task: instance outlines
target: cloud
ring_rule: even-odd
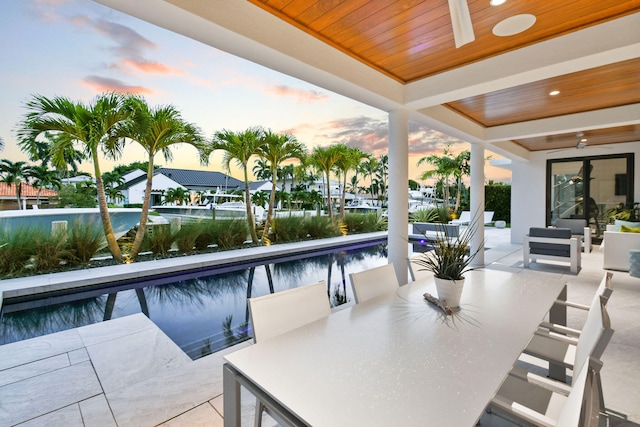
[[[377,156],[388,153],[388,121],[364,116],[360,116],[327,122],[319,125],[304,124],[296,127],[292,133],[305,132],[309,129],[314,129],[317,139],[333,144],[340,143],[359,148],[364,151],[371,153]],[[434,130],[410,122],[408,131],[409,149],[409,156],[424,156],[435,153],[441,153],[446,146],[450,144],[454,146],[452,151],[457,151],[455,146],[460,144],[460,149],[465,149],[469,147],[463,146],[464,142]]]
[[[92,88],[98,92],[115,92],[133,94],[151,94],[154,92],[146,87],[138,86],[128,85],[119,80],[97,76],[88,76],[81,82],[84,84]]]
[[[182,70],[168,66],[168,65],[157,62],[148,61],[143,59],[138,60],[134,59],[123,59],[122,63],[126,66],[148,74],[176,75],[181,75],[186,74]]]
[[[283,85],[278,85],[269,87],[263,89],[265,93],[281,97],[290,97],[295,98],[297,103],[306,104],[325,101],[329,99],[329,95],[316,90],[302,90]]]

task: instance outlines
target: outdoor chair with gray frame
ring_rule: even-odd
[[[524,236],[523,243],[524,267],[529,269],[530,263],[541,259],[554,261],[567,262],[570,264],[570,271],[576,275],[581,265],[581,239],[572,235],[571,229],[567,228],[553,228],[531,227],[528,235]]]
[[[587,253],[591,253],[591,228],[587,224],[587,219],[571,218],[558,218],[555,223],[555,227],[560,228],[567,228],[571,229],[572,235],[580,237],[582,241],[583,252]]]

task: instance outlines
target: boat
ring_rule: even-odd
[[[229,201],[218,204],[208,203],[205,205],[194,205],[172,206],[163,205],[157,206],[152,206],[152,209],[165,218],[169,219],[174,218],[179,218],[189,220],[216,219],[232,219],[237,218],[242,219],[246,219],[246,206],[244,202],[240,201]],[[252,209],[254,216],[256,222],[260,222],[264,219],[265,211],[264,207],[252,205]]]
[[[379,214],[381,211],[381,207],[371,205],[369,202],[359,199],[351,202],[345,205],[345,210],[351,213],[374,213]]]
[[[54,222],[64,221],[70,227],[77,222],[88,225],[94,224],[98,227],[102,227],[102,223],[99,208],[53,208],[49,209],[9,210],[0,211],[0,229],[9,232],[17,230],[21,228],[41,228],[47,230],[52,230]],[[138,208],[109,208],[109,212],[116,239],[122,237],[130,230],[135,227],[140,220],[142,209]]]

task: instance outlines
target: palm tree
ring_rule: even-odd
[[[171,203],[175,202],[178,205],[183,205],[189,197],[189,191],[182,187],[177,187],[175,188],[167,188],[165,196],[164,203]]]
[[[136,258],[142,246],[149,212],[154,171],[154,159],[157,154],[162,153],[166,162],[172,161],[171,147],[180,144],[188,144],[194,146],[198,151],[201,164],[207,163],[209,152],[204,142],[204,137],[200,129],[196,126],[183,120],[179,111],[170,105],[150,108],[145,100],[140,97],[130,97],[127,101],[127,106],[132,112],[132,118],[124,129],[124,133],[127,137],[136,142],[144,149],[148,156],[147,177],[140,222],[129,254],[130,258]]]
[[[266,191],[260,190],[261,191],[256,191],[253,195],[252,193],[251,199],[252,203],[258,206],[264,207],[268,202],[269,200],[269,195]]]
[[[31,167],[26,164],[26,162],[22,161],[13,162],[3,158],[0,162],[0,173],[1,177],[0,181],[7,183],[10,187],[13,183],[15,187],[15,194],[17,202],[18,210],[22,209],[21,202],[22,185],[23,179],[27,178]]]
[[[381,195],[383,205],[387,199],[388,177],[388,155],[381,155],[377,163],[377,166],[375,172],[378,183],[378,185]]]
[[[268,235],[269,229],[274,210],[277,184],[277,171],[283,161],[294,158],[299,159],[303,158],[305,154],[305,149],[303,144],[299,142],[293,135],[287,134],[275,134],[269,130],[262,135],[262,142],[256,150],[257,154],[265,161],[269,162],[271,167],[272,183],[272,188],[267,217],[265,221],[263,236],[263,241]]]
[[[454,157],[453,161],[455,168],[453,172],[456,182],[457,191],[454,211],[458,212],[460,206],[462,189],[463,185],[462,178],[470,175],[470,150],[466,150],[461,152],[456,156]]]
[[[271,179],[271,167],[267,161],[259,158],[254,161],[254,165],[252,171],[257,180],[264,180]]]
[[[59,136],[53,139],[51,149],[51,161],[55,167],[66,168],[69,150],[76,143],[82,147],[84,155],[92,160],[96,182],[98,202],[106,240],[110,251],[115,260],[122,261],[122,254],[115,237],[108,210],[99,160],[100,153],[110,158],[118,158],[125,142],[119,131],[129,118],[130,112],[123,108],[125,98],[121,95],[112,93],[98,95],[90,104],[76,103],[64,97],[57,97],[50,99],[37,94],[25,105],[29,111],[19,127],[18,136],[22,150],[32,155],[36,153],[37,147],[35,143],[39,136],[45,132],[52,132]]]
[[[105,191],[105,195],[109,198],[110,201],[117,203],[117,199],[123,198],[123,193],[117,188],[125,183],[124,178],[118,173],[114,171],[110,172],[105,172],[103,175],[103,183]]]
[[[373,188],[374,174],[378,164],[378,160],[373,157],[369,157],[368,160],[362,163],[361,166],[362,173],[367,176],[369,181],[369,185],[367,188],[367,192],[373,197],[374,192]]]
[[[445,209],[449,207],[450,191],[449,178],[453,175],[459,174],[460,178],[466,173],[461,169],[468,170],[470,155],[461,153],[454,158],[450,150],[450,144],[443,150],[443,156],[432,155],[419,159],[416,166],[420,166],[425,163],[431,164],[435,169],[427,171],[422,174],[421,179],[437,178],[443,181],[443,196]]]
[[[53,154],[51,148],[60,144],[57,140],[68,136],[61,133],[44,132],[41,136],[43,140],[30,141],[29,143],[21,143],[21,146],[26,146],[30,148],[28,153],[30,161],[40,161],[43,166],[48,166],[51,162]],[[74,148],[72,144],[63,144],[65,148],[62,155],[64,159],[65,169],[65,178],[68,174],[68,166],[76,173],[78,172],[78,166],[82,161],[86,159],[83,152]]]
[[[323,173],[326,180],[326,195],[329,208],[329,218],[333,220],[333,216],[331,203],[330,176],[332,170],[336,162],[340,157],[340,150],[334,146],[328,147],[316,147],[309,158],[309,162],[319,171]]]
[[[38,205],[42,188],[50,188],[61,189],[62,182],[57,171],[49,169],[43,161],[43,164],[38,166],[32,166],[28,172],[28,177],[31,178],[31,185],[37,189],[36,205]]]
[[[345,212],[345,208],[347,180],[347,175],[349,171],[357,169],[362,159],[367,157],[367,154],[362,151],[358,148],[351,147],[341,144],[336,146],[340,152],[340,158],[335,162],[334,167],[337,168],[342,176],[343,181],[342,190],[341,201],[340,218],[343,219]]]
[[[262,141],[260,136],[264,132],[259,128],[250,128],[244,131],[236,133],[231,131],[225,130],[216,133],[210,146],[211,150],[222,150],[225,152],[223,162],[224,166],[229,173],[230,171],[230,165],[233,160],[243,169],[245,188],[245,199],[248,224],[253,244],[258,242],[255,223],[251,207],[251,198],[248,175],[248,163],[251,157],[255,155]]]

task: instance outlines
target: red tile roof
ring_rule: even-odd
[[[15,197],[16,195],[15,185],[2,182],[0,182],[0,197]],[[37,189],[30,185],[25,183],[22,184],[21,195],[22,197],[26,197],[33,198],[37,197]],[[40,192],[40,197],[42,198],[51,197],[55,197],[59,194],[55,191],[47,189],[42,189]]]

